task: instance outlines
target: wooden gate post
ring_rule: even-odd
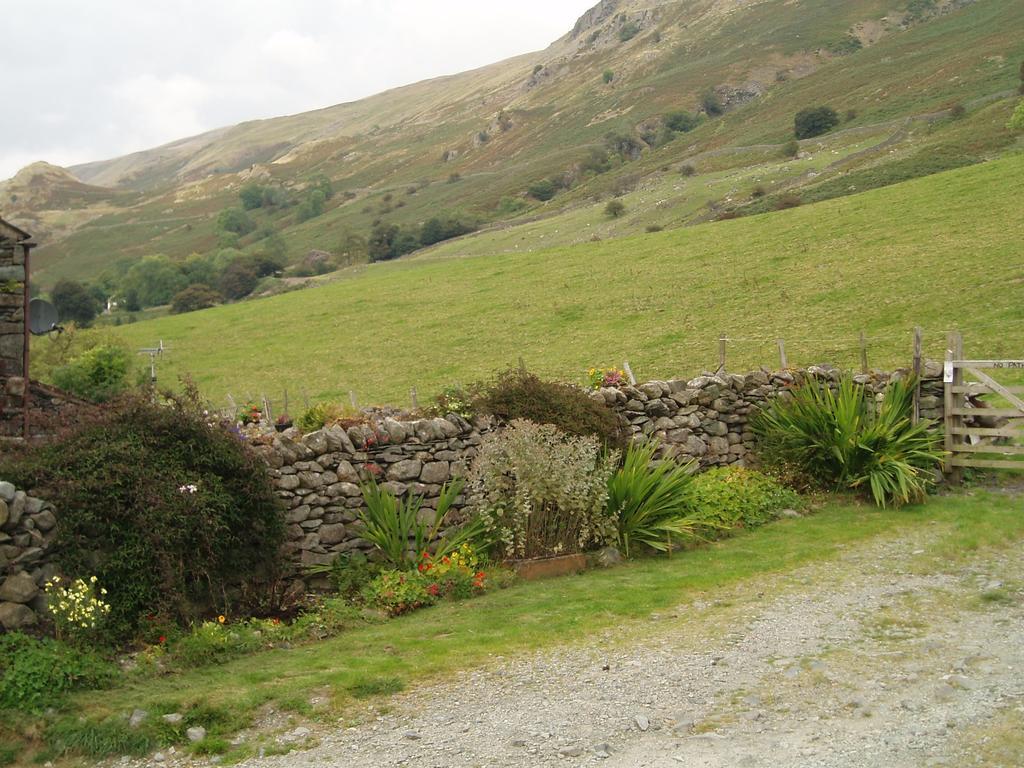
[[[962,474],[959,467],[952,465],[953,453],[961,437],[954,432],[962,426],[963,417],[955,414],[955,410],[961,407],[963,396],[954,393],[954,387],[961,386],[963,379],[962,371],[957,364],[963,360],[963,340],[961,332],[949,332],[944,373],[944,447],[948,455],[945,462],[946,473],[950,482],[958,484],[962,482]]]

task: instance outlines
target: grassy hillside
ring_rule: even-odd
[[[115,332],[131,346],[150,346],[160,338],[174,349],[163,361],[163,377],[190,372],[210,397],[307,392],[311,398],[343,398],[353,389],[361,402],[406,403],[411,385],[424,396],[449,383],[480,378],[523,357],[530,367],[547,375],[579,380],[587,367],[629,361],[640,378],[690,375],[717,364],[717,338],[727,332],[729,368],[737,371],[777,361],[776,338],[785,338],[791,364],[830,362],[852,365],[858,360],[857,333],[866,331],[873,366],[908,363],[913,325],[924,326],[927,354],[941,359],[946,328],[964,329],[968,352],[995,357],[1020,356],[1024,341],[1024,269],[1021,264],[1024,221],[1018,212],[1024,188],[1024,155],[1019,155],[792,210],[636,237],[526,253],[451,259],[420,259],[356,269],[325,287],[118,328]]]
[[[632,176],[657,186],[665,169],[696,156],[712,162],[715,171],[744,168],[752,179],[790,133],[794,112],[809,105],[830,104],[844,116],[843,128],[875,135],[885,150],[857,162],[886,163],[929,144],[926,131],[899,132],[901,121],[965,104],[972,116],[984,99],[1013,91],[1024,50],[1024,4],[999,0],[937,0],[921,19],[908,18],[905,0],[760,0],[739,5],[731,0],[620,0],[612,13],[590,12],[573,31],[546,49],[474,71],[400,88],[364,100],[294,116],[249,122],[134,155],[74,169],[84,181],[131,191],[130,203],[115,207],[88,204],[64,229],[40,232],[36,279],[44,288],[61,276],[91,279],[114,262],[160,252],[175,257],[218,250],[217,214],[237,202],[237,190],[250,177],[286,188],[297,197],[313,174],[326,174],[339,192],[323,215],[300,224],[293,208],[256,212],[258,226],[284,234],[293,263],[313,248],[336,252],[345,232],[365,235],[377,219],[413,228],[437,213],[460,211],[486,224],[507,227],[603,201]],[[645,147],[639,160],[613,159],[611,170],[597,175],[577,174],[572,188],[544,205],[523,195],[531,181],[570,171],[612,131],[639,140],[658,132],[663,115],[676,110],[698,111],[705,90],[714,88],[726,107],[725,114],[674,140]],[[649,223],[675,227],[699,219],[701,206],[729,198],[731,187],[710,186],[661,206],[659,220],[615,227],[602,236],[636,235]],[[809,178],[789,167],[769,170],[773,179],[802,186]],[[496,208],[504,196],[518,199],[528,211],[514,218]],[[847,132],[842,152],[861,152],[864,136]],[[949,142],[959,152],[978,154],[966,134]],[[855,35],[862,48],[837,54],[836,45]],[[259,251],[263,242],[250,235],[240,245],[247,252]],[[516,238],[532,242],[535,234],[527,228]],[[630,24],[639,31],[626,40],[621,33]],[[492,250],[485,236],[476,254]],[[997,152],[998,140],[980,154]],[[35,217],[45,229],[51,219]]]

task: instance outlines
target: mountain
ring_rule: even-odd
[[[193,253],[261,253],[271,240],[291,264],[299,264],[312,249],[328,253],[335,264],[365,261],[376,223],[418,235],[424,222],[437,215],[478,231],[425,250],[423,256],[486,254],[637,234],[648,228],[671,228],[844,194],[997,156],[1016,146],[1005,126],[1024,53],[1024,4],[1007,0],[602,0],[548,48],[473,71],[398,88],[366,99],[298,115],[243,123],[116,159],[28,175],[40,183],[25,183],[26,170],[0,188],[4,216],[37,231],[36,278],[44,287],[62,276],[94,280],[106,271],[110,286],[129,264],[153,253],[179,260]],[[277,189],[273,202],[248,212],[253,229],[236,239],[217,225],[223,210],[239,205],[239,191],[252,183]],[[825,135],[800,142],[795,159],[785,155],[797,111],[829,105],[843,121]],[[302,206],[325,177],[335,193],[317,209]],[[625,216],[600,216],[612,195],[624,200]],[[267,279],[259,290],[276,290],[288,281]]]

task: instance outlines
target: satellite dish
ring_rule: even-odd
[[[57,324],[59,319],[58,312],[52,304],[42,299],[35,298],[30,300],[28,310],[29,329],[33,335],[45,335],[55,330],[61,330]]]

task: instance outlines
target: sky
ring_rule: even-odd
[[[245,120],[301,112],[361,98],[392,87],[465,70],[543,48],[571,29],[576,19],[598,0],[213,0],[0,0],[3,40],[0,50],[0,81],[7,110],[0,121],[0,180],[37,159],[63,166],[114,157]]]

